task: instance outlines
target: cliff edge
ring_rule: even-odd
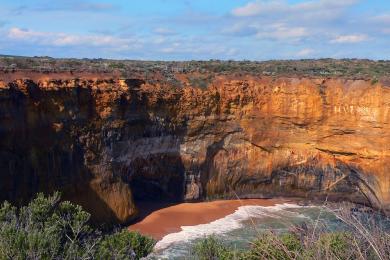
[[[205,88],[192,87],[188,81],[182,80],[182,86],[175,86],[162,82],[148,82],[142,79],[49,79],[0,81],[0,191],[0,199],[23,203],[39,191],[49,192],[61,190],[65,198],[83,205],[98,221],[113,221],[125,223],[137,215],[137,206],[147,200],[162,201],[177,201],[236,196],[251,197],[296,196],[300,197],[351,201],[368,204],[386,211],[390,210],[390,86],[380,82],[326,78],[306,78],[239,76],[218,75],[210,80]]]

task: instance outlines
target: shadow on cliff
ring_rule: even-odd
[[[129,88],[129,99],[124,96],[120,99],[118,108],[119,116],[126,123],[126,127],[122,129],[121,139],[114,148],[114,157],[122,158],[114,170],[120,174],[124,182],[128,184],[132,192],[135,205],[139,211],[136,221],[142,220],[154,211],[182,202],[184,197],[185,187],[185,168],[180,153],[180,148],[186,128],[186,122],[174,122],[173,120],[176,116],[180,95],[173,95],[167,98],[157,91],[150,92],[139,90],[144,81],[134,79],[125,81]]]
[[[14,83],[9,83],[10,89],[0,91],[0,171],[2,180],[0,184],[1,193],[0,197],[1,201],[7,200],[19,205],[25,204],[39,192],[50,194],[57,190],[63,193],[63,200],[69,200],[83,206],[96,220],[109,219],[116,221],[115,215],[105,202],[90,188],[89,184],[94,177],[90,170],[85,167],[84,160],[85,153],[78,139],[78,133],[74,129],[87,122],[96,115],[91,89],[78,87],[72,88],[60,88],[56,90],[41,90],[39,86],[31,81],[24,81],[24,87]],[[75,114],[69,113],[76,110]]]

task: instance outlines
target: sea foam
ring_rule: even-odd
[[[280,219],[287,216],[300,217],[305,218],[305,216],[296,212],[286,210],[289,209],[307,207],[294,204],[285,203],[283,204],[278,204],[274,206],[241,206],[233,213],[225,217],[206,224],[202,224],[193,226],[182,226],[181,231],[164,236],[155,246],[155,251],[160,251],[166,249],[171,245],[178,242],[188,242],[192,240],[214,234],[220,235],[243,227],[244,223],[242,222],[255,218],[267,217]]]

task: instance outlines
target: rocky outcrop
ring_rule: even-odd
[[[146,83],[141,79],[117,80],[19,80],[8,83],[0,83],[0,186],[0,198],[22,203],[39,191],[50,192],[60,189],[66,198],[81,204],[98,220],[126,222],[136,216],[137,206],[147,200],[163,200],[176,201],[223,197],[256,197],[293,196],[355,201],[386,210],[390,210],[390,87],[368,81],[333,79],[308,79],[237,76],[217,76],[205,90],[188,86],[175,87],[160,83]]]

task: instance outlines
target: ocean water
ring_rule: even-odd
[[[301,206],[294,204],[289,204],[285,203],[267,207],[261,206],[241,206],[232,214],[209,223],[193,226],[183,226],[181,231],[176,233],[168,234],[156,244],[153,254],[148,257],[148,259],[186,259],[193,245],[201,239],[210,235],[214,235],[237,248],[247,248],[250,242],[263,232],[271,230],[274,232],[280,232],[287,231],[295,225],[310,224],[318,222],[318,220],[330,230],[342,228],[342,222],[337,219],[335,215],[318,206]]]

